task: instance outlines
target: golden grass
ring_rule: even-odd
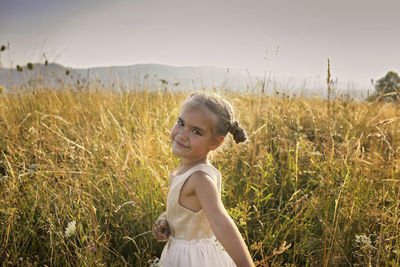
[[[91,87],[81,90],[44,88],[0,96],[0,261],[3,265],[44,266],[112,266],[147,266],[149,261],[160,255],[163,244],[155,241],[149,232],[152,223],[165,208],[165,201],[168,188],[167,173],[179,162],[170,152],[169,133],[179,111],[180,104],[188,94],[181,93],[134,91],[128,93],[109,90],[99,91]],[[229,138],[224,146],[213,155],[213,164],[222,171],[224,181],[223,196],[224,203],[244,236],[257,265],[281,266],[285,264],[319,266],[358,265],[391,266],[400,264],[399,209],[400,200],[399,159],[400,138],[398,105],[391,103],[359,103],[344,99],[330,99],[328,117],[326,100],[259,96],[226,92],[221,92],[233,105],[240,120],[250,137],[248,143],[237,145]],[[64,234],[67,224],[76,220],[76,232],[68,237]]]

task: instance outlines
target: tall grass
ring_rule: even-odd
[[[124,92],[101,90],[91,87],[76,90],[66,87],[58,90],[38,86],[33,90],[0,95],[0,261],[2,265],[39,266],[146,266],[159,255],[164,244],[155,241],[150,232],[152,223],[165,209],[165,201],[168,188],[168,171],[178,164],[178,160],[170,153],[169,132],[178,115],[180,104],[187,95],[182,93],[138,91]],[[224,146],[213,154],[212,162],[223,174],[223,202],[244,236],[257,265],[334,266],[391,266],[400,264],[399,210],[400,192],[398,151],[400,147],[398,107],[392,103],[375,103],[357,102],[346,99],[330,99],[328,115],[326,100],[266,96],[221,92],[233,105],[250,138],[246,143],[237,145],[229,138]],[[67,224],[76,221],[76,229],[70,236],[65,233]]]

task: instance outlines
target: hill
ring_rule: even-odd
[[[21,73],[14,69],[0,68],[0,84],[8,88],[14,86],[20,86],[31,80],[35,80],[39,79],[51,86],[56,86],[62,84],[84,84],[88,82],[96,82],[107,87],[111,86],[118,87],[123,87],[128,89],[141,87],[146,84],[156,87],[162,85],[167,85],[172,88],[180,90],[197,89],[215,87],[225,87],[234,90],[239,90],[248,89],[254,86],[260,78],[249,73],[243,70],[232,69],[228,69],[217,67],[179,67],[157,64],[139,64],[127,66],[97,67],[84,69],[80,68],[74,69],[53,63],[48,65],[40,64],[34,64],[34,70],[29,70],[25,67]],[[67,71],[70,73],[66,76]]]

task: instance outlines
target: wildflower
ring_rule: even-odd
[[[76,221],[74,220],[70,222],[69,222],[67,226],[65,231],[65,235],[66,237],[70,237],[70,236],[74,235],[74,234],[76,230]]]
[[[160,266],[161,263],[158,257],[154,258],[153,260],[149,260],[148,263],[149,263],[149,267],[155,267]]]
[[[355,243],[360,246],[367,246],[367,247],[371,246],[371,241],[369,237],[368,237],[364,234],[362,235],[356,235],[355,238]]]

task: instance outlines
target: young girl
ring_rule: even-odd
[[[180,158],[181,165],[169,174],[169,191],[167,199],[167,211],[160,216],[152,227],[153,236],[158,240],[168,240],[163,250],[160,261],[162,267],[197,267],[250,266],[254,265],[248,250],[237,228],[225,209],[221,201],[221,173],[209,163],[207,158],[210,151],[217,149],[223,142],[226,135],[230,132],[237,143],[245,141],[246,137],[243,130],[234,119],[234,115],[231,105],[226,101],[216,96],[207,95],[203,93],[194,93],[183,103],[179,117],[171,132],[172,152]]]

